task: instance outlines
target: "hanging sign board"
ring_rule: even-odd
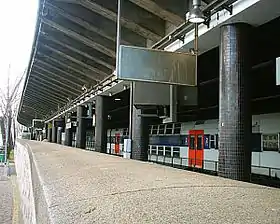
[[[166,51],[152,49],[121,45],[120,48],[118,58],[119,56],[117,69],[118,67],[117,75],[119,79],[133,81],[151,82],[158,83],[162,83],[178,85],[192,86],[196,86],[196,72],[195,74],[196,59],[195,55],[187,53],[170,52]]]

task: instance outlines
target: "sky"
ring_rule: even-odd
[[[0,78],[0,89],[4,92],[7,88],[7,76],[10,64],[10,71],[11,83],[15,82],[17,77],[21,76],[27,67],[30,57],[32,45],[34,37],[37,17],[38,0],[0,0]]]

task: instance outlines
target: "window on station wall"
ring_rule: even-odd
[[[158,149],[158,154],[159,156],[163,156],[164,154],[164,148],[161,146],[159,146]]]
[[[173,157],[176,158],[180,158],[180,148],[178,147],[173,147]]]
[[[173,124],[168,124],[167,123],[166,128],[165,134],[172,134],[173,132]]]
[[[277,133],[273,134],[263,134],[263,151],[279,151],[279,134]]]
[[[152,135],[152,127],[154,126],[151,126],[153,125],[149,126],[149,135]]]
[[[151,149],[151,155],[156,155],[157,153],[157,151],[156,146],[152,146]]]
[[[165,156],[167,157],[171,157],[171,147],[165,147]]]
[[[152,133],[153,135],[157,135],[158,131],[158,125],[153,125],[152,128]]]
[[[159,125],[158,135],[159,134],[164,134],[165,130],[165,125],[163,124],[161,125]]]
[[[178,123],[174,124],[174,134],[180,134],[181,132],[181,123]]]

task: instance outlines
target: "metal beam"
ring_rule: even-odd
[[[76,0],[53,0],[57,2],[68,3],[72,3],[72,4],[76,3]]]
[[[46,3],[47,7],[52,10],[59,14],[65,18],[85,28],[86,29],[98,34],[99,35],[110,40],[114,42],[116,41],[116,38],[114,36],[108,35],[105,31],[104,33],[104,29],[101,29],[94,26],[88,22],[81,18],[71,15],[61,8],[55,6],[49,3]],[[133,45],[133,44],[123,40],[122,42],[127,45]]]
[[[79,60],[75,59],[75,58],[64,53],[45,44],[41,45],[43,46],[49,50],[50,50],[67,59],[88,69],[97,74],[103,76],[101,77],[93,77],[92,75],[84,74],[87,78],[99,81],[103,80],[107,75],[110,75],[93,67]]]
[[[45,18],[43,18],[42,21],[45,24],[63,33],[68,36],[77,40],[92,48],[97,50],[113,58],[116,58],[115,51],[107,48],[102,45],[93,41],[93,40],[87,38],[79,34],[56,23],[52,21]]]
[[[37,64],[42,64],[39,62],[35,64],[34,63],[33,67],[37,68],[43,71],[49,75],[53,75],[51,76],[56,77],[59,79],[61,79],[61,81],[63,80],[72,84],[74,85],[71,87],[76,88],[77,86],[78,90],[77,88],[77,91],[83,87],[83,85],[76,83],[62,76],[52,72],[45,68]]]
[[[33,73],[38,74],[36,75],[40,75],[35,78],[42,79],[46,82],[51,83],[56,83],[62,87],[60,88],[66,89],[70,89],[68,90],[72,92],[72,94],[78,95],[81,94],[82,91],[79,91],[75,88],[64,83],[65,82],[60,82],[60,81],[56,79],[51,77],[52,76],[48,76],[38,71],[33,69],[32,72]]]
[[[24,107],[22,109],[26,111],[28,110],[30,111],[31,109],[34,113],[34,111],[42,115],[44,115],[45,111],[46,110],[41,107],[32,108],[36,105],[32,104],[33,105],[29,104],[31,102],[26,101],[28,102],[24,102]]]
[[[46,100],[41,98],[35,98],[27,95],[26,94],[25,99],[32,101],[30,102],[34,102],[40,104],[41,102],[45,103],[46,108],[49,107],[50,104],[52,106],[56,108],[57,107],[57,103],[56,103],[49,101]],[[22,104],[25,105],[25,104],[26,103]],[[47,105],[48,103],[49,105]]]
[[[167,21],[177,26],[185,22],[185,20],[176,14],[164,9],[154,2],[155,1],[149,0],[129,0],[129,1],[150,12]]]
[[[39,92],[43,92],[46,95],[48,95],[55,99],[56,99],[63,102],[67,102],[66,98],[67,100],[67,97],[65,96],[63,96],[56,92],[52,91],[48,88],[45,87],[41,85],[38,87],[39,86],[34,87],[33,84],[30,83],[29,86],[30,88],[30,85],[32,89],[37,89],[35,90],[36,94],[39,90]]]
[[[46,60],[51,61],[65,68],[66,70],[67,71],[72,70],[72,71],[77,73],[77,75],[81,75],[84,76],[84,72],[66,63],[62,62],[56,58],[53,58],[46,55],[40,52],[37,52],[38,56],[39,55],[45,59],[48,59]],[[88,82],[87,80],[86,84]],[[96,83],[95,83],[93,84],[98,84]]]
[[[55,71],[60,73],[64,75],[65,78],[70,78],[70,77],[76,81],[80,81],[79,82],[82,86],[83,84],[88,82],[89,81],[85,78],[76,77],[78,76],[73,74],[60,69],[61,68],[58,68],[52,64],[50,64],[42,60],[38,59],[35,60],[37,61],[43,65],[44,65],[49,68],[55,70]],[[83,76],[85,76],[84,73]]]
[[[46,111],[47,111],[51,108],[49,107],[57,108],[58,104],[54,102],[41,98],[42,97],[36,98],[36,96],[26,95],[25,98],[26,99],[37,104],[42,104],[42,102],[45,107],[46,107]]]
[[[39,99],[41,98],[46,100],[50,102],[57,103],[58,106],[58,104],[62,104],[65,103],[60,101],[62,100],[57,100],[56,98],[51,96],[52,95],[46,94],[45,93],[41,91],[31,92],[28,91],[24,94],[33,98]]]
[[[110,64],[105,61],[103,61],[93,56],[78,49],[65,43],[58,40],[48,35],[44,35],[44,38],[57,44],[74,52],[75,53],[79,54],[99,64],[112,70],[116,69],[114,68],[116,67],[111,64]]]
[[[28,110],[29,111],[33,111],[34,114],[34,112],[36,113],[43,116],[46,116],[46,108],[44,108],[40,106],[36,105],[36,103],[34,104],[31,102],[25,102],[24,105],[28,107],[23,107],[23,109],[25,112],[26,114]],[[34,107],[36,108],[33,108]]]
[[[34,83],[36,85],[41,85],[50,89],[51,90],[58,92],[62,95],[67,96],[65,97],[73,96],[73,93],[70,91],[66,89],[64,89],[59,86],[49,82],[48,81],[46,85],[46,81],[43,79],[38,80],[38,78],[37,80],[34,76],[32,77],[31,77],[29,81],[30,83]]]
[[[162,37],[162,36],[155,33],[148,29],[143,27],[138,24],[123,17],[121,17],[121,25],[148,39],[155,41],[159,41]],[[95,13],[99,14],[102,16],[115,22],[117,22],[117,13],[114,12],[106,8],[105,8],[98,4],[92,1],[88,0],[77,0],[79,4]]]

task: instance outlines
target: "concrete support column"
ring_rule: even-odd
[[[226,25],[221,27],[220,63],[220,77],[219,84],[220,88],[219,107],[219,163],[218,174],[223,177],[239,180],[247,181],[250,180],[251,166],[251,147],[250,142],[252,121],[250,105],[251,105],[250,98],[250,58],[249,53],[250,49],[249,44],[249,38],[250,26],[242,23]]]
[[[133,105],[132,125],[132,139],[131,158],[134,159],[138,160],[147,161],[148,159],[148,154],[149,132],[148,123],[147,118],[140,116],[143,110],[139,109],[138,109],[134,106]]]
[[[44,139],[48,139],[48,123],[46,123],[44,129],[45,133],[43,137]]]
[[[91,102],[89,105],[88,103],[88,117],[92,118],[93,116],[93,106]]]
[[[72,127],[71,118],[71,114],[67,114],[65,122],[65,145],[68,146],[72,146]]]
[[[108,118],[106,100],[107,102],[107,98],[103,96],[97,96],[96,100],[95,111],[96,117],[95,136],[95,150],[99,152],[106,153],[107,143],[107,122]]]
[[[60,144],[61,144],[62,130],[64,129],[62,127],[58,127],[57,130],[57,143]]]
[[[77,148],[80,148],[85,149],[86,145],[86,118],[85,120],[86,114],[86,108],[83,106],[78,106],[77,109],[77,128],[76,135],[77,143],[76,141]]]
[[[57,143],[57,128],[55,124],[55,120],[53,120],[52,123],[52,141],[53,143]]]
[[[48,142],[52,142],[52,123],[50,123],[52,122],[48,123],[48,126],[47,133],[48,131],[47,136]]]

